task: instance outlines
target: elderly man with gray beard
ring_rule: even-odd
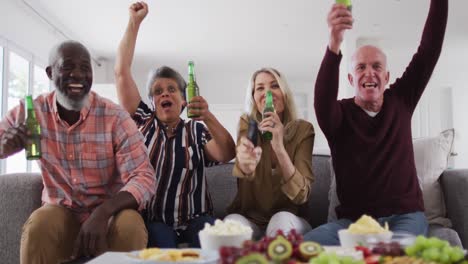
[[[119,106],[91,91],[93,78],[90,54],[82,44],[74,41],[65,41],[52,50],[46,72],[55,88],[53,92],[41,95],[34,100],[36,116],[41,127],[42,135],[41,142],[42,156],[39,161],[44,185],[42,196],[43,206],[32,213],[23,228],[20,257],[22,263],[59,263],[81,256],[95,256],[107,250],[118,251],[129,251],[145,248],[147,243],[147,233],[143,220],[138,212],[154,194],[155,186],[154,171],[150,164],[142,136],[128,113]],[[0,123],[0,157],[5,158],[23,149],[27,141],[27,132],[24,122],[24,101],[9,111]]]

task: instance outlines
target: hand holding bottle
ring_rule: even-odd
[[[141,1],[140,2],[136,2],[129,7],[129,11],[130,19],[131,21],[138,24],[138,25],[141,23],[148,13],[148,6],[145,2]]]
[[[20,106],[16,112],[16,120],[14,125],[5,130],[3,134],[0,137],[0,157],[4,158],[9,156],[20,151],[25,148],[27,141],[27,129],[24,123],[25,119],[25,114],[23,108],[20,103]]]
[[[25,148],[27,140],[27,130],[25,124],[20,124],[9,128],[1,135],[0,140],[0,157],[4,158],[9,156],[15,153],[20,151]]]
[[[187,105],[188,112],[190,116],[192,116],[193,121],[194,120],[201,121],[205,121],[212,117],[212,113],[209,110],[209,106],[206,100],[201,96],[196,96],[192,97],[190,102]]]
[[[328,15],[327,20],[328,25],[330,29],[329,49],[334,53],[338,54],[340,49],[341,44],[344,38],[344,31],[348,29],[352,29],[353,19],[351,11],[347,9],[346,5],[340,4],[334,4],[331,9]]]
[[[268,131],[272,134],[271,145],[273,150],[276,152],[283,147],[284,126],[283,125],[278,115],[274,112],[267,112],[269,113],[265,113],[263,120],[261,121],[259,125],[259,129],[264,132]]]

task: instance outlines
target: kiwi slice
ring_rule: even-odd
[[[301,255],[301,256],[304,260],[308,260],[313,257],[318,255],[319,254],[323,251],[323,249],[320,244],[316,243],[317,242],[305,241],[307,242],[302,242],[299,246],[299,251]]]
[[[269,244],[267,252],[271,260],[275,262],[281,262],[286,260],[290,258],[292,254],[292,246],[290,242],[282,236],[279,236]]]
[[[253,253],[248,255],[247,255],[240,258],[234,263],[236,264],[267,264],[269,263],[265,256],[259,253]]]

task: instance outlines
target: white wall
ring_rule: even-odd
[[[47,54],[52,46],[63,39],[63,37],[56,33],[28,9],[20,1],[2,0],[0,3],[0,35],[23,49],[34,54],[38,59],[44,63],[46,63],[48,58]]]
[[[48,61],[48,55],[51,48],[58,43],[66,39],[63,35],[47,23],[36,14],[20,0],[0,0],[0,37],[7,39],[7,45],[16,50],[33,56],[36,63],[42,66],[46,66]],[[98,67],[93,61],[93,67],[95,72],[94,83],[107,83],[111,81],[108,71],[108,63],[105,61],[101,61],[102,66]],[[83,40],[77,39],[76,40],[86,44]],[[94,51],[90,50],[92,56]]]
[[[434,135],[444,129],[453,125],[456,131],[456,137],[455,148],[458,155],[455,162],[456,167],[468,167],[468,128],[464,119],[464,114],[468,112],[466,96],[468,78],[466,72],[468,68],[468,39],[464,38],[458,40],[446,41],[440,60],[421,102],[414,123],[418,124],[414,130],[415,136]],[[49,50],[56,43],[61,41],[65,38],[36,15],[20,1],[10,0],[1,0],[0,5],[0,35],[21,48],[32,53],[38,61],[46,63]],[[246,86],[251,73],[259,67],[258,62],[254,62],[251,68],[241,69],[229,68],[229,61],[222,65],[209,65],[197,64],[196,70],[201,92],[213,107],[213,111],[220,115],[226,107],[236,109],[243,106]],[[271,65],[284,72],[293,91],[304,93],[308,94],[309,121],[313,123],[317,133],[315,145],[315,150],[323,150],[328,148],[326,141],[318,126],[313,109],[313,89],[320,60],[316,60],[316,68],[310,70],[310,76],[298,76],[279,65]],[[401,75],[417,47],[420,33],[414,39],[413,44],[404,46],[388,46],[383,48],[387,52],[392,80]],[[186,76],[186,65],[178,64],[174,65],[169,61],[165,61],[159,65],[154,65],[135,63],[134,70],[135,79],[145,100],[147,73],[151,66],[156,67],[163,64],[171,66]],[[102,89],[111,91],[114,83],[113,72],[113,61],[100,60],[102,66],[98,67],[94,64],[95,84],[105,84]],[[354,50],[356,37],[348,35],[348,42],[343,48],[342,75],[340,97],[348,97],[353,96],[353,90],[346,85],[346,67],[350,52]],[[237,126],[237,120],[227,113],[228,116],[217,116],[231,130]],[[453,111],[453,118],[447,118],[447,112]],[[423,119],[430,123],[421,124]]]

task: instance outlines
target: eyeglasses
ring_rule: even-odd
[[[159,95],[163,94],[165,89],[164,89],[160,87],[155,87],[157,88],[153,89],[152,94],[155,95]],[[173,93],[177,92],[177,88],[173,87],[174,86],[169,86],[167,89],[169,93]]]

